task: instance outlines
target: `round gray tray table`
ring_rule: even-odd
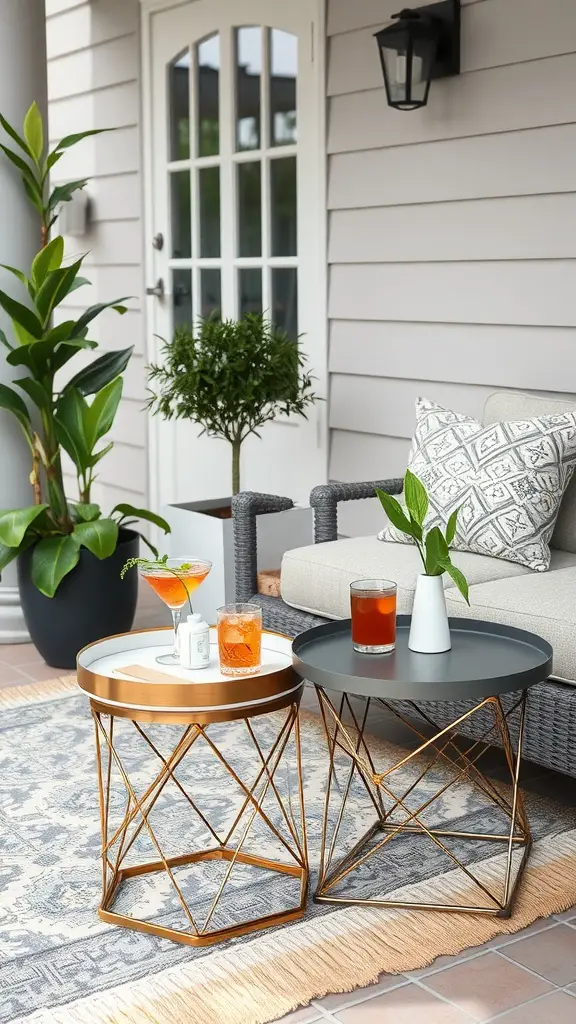
[[[328,623],[300,634],[293,642],[294,668],[301,678],[315,683],[325,728],[330,760],[323,826],[320,874],[315,899],[320,902],[459,911],[508,917],[531,848],[531,834],[519,782],[528,687],[547,679],[552,667],[552,648],[545,640],[527,631],[476,620],[450,619],[452,649],[439,655],[416,654],[408,649],[410,616],[398,616],[396,650],[392,654],[375,656],[353,651],[349,620]],[[413,902],[392,899],[356,897],[343,890],[353,871],[380,851],[396,836],[408,834],[427,837],[447,854],[454,867],[463,870],[475,895],[474,900]],[[423,813],[452,786],[462,781],[473,784],[504,818],[505,826],[492,833],[467,832],[427,825]],[[372,706],[387,708],[415,733],[420,743],[393,765],[379,770],[371,753],[367,723]],[[503,877],[498,886],[481,882],[450,848],[451,840],[502,843],[505,851]],[[344,856],[334,855],[356,772],[367,791],[377,816],[375,822]],[[478,761],[497,739],[503,746],[510,775],[510,788],[497,787],[481,770]],[[441,730],[417,702],[469,700],[472,706]],[[467,718],[479,714],[488,722],[481,738],[466,748],[456,745],[455,733]],[[394,773],[407,765],[418,770],[418,778],[401,794],[394,793]],[[439,766],[452,766],[448,783],[440,772],[440,789],[430,798],[431,772]],[[411,810],[406,800],[425,779],[428,787],[425,803]],[[343,754],[350,761],[348,777],[344,787],[337,780],[336,759]],[[421,731],[394,703],[407,701],[423,722]],[[510,720],[517,720],[517,742],[513,743],[508,725]],[[516,694],[507,710],[502,706],[501,695]],[[366,698],[360,712],[350,695]],[[428,753],[434,758],[422,766]]]

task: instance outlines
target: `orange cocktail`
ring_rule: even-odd
[[[394,650],[396,635],[396,584],[386,580],[360,580],[351,584],[350,592],[351,600],[351,621],[352,641],[355,650],[361,653],[376,654],[388,653]]]
[[[218,609],[218,641],[221,672],[226,675],[246,675],[254,673],[259,669],[261,661],[262,611],[259,606],[251,604],[231,604]]]
[[[185,604],[189,597],[199,586],[208,575],[209,569],[203,562],[201,566],[193,563],[190,570],[178,570],[176,574],[162,571],[156,572],[143,572],[144,577],[152,588],[169,608],[180,608]]]
[[[178,637],[178,631],[182,607],[188,602],[192,612],[191,595],[201,584],[209,574],[212,564],[208,560],[193,558],[172,558],[158,563],[151,562],[140,567],[141,574],[155,592],[171,610],[174,628],[174,645],[172,653],[159,656],[156,660],[162,664],[178,664],[180,660]]]

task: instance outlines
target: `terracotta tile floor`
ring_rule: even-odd
[[[375,985],[348,993],[327,996],[282,1018],[277,1024],[310,1024],[327,1021],[337,1024],[458,1024],[494,1021],[504,1024],[576,1024],[576,911],[575,907],[570,911],[539,922],[515,936],[504,936],[453,957],[441,957],[427,969],[396,976],[382,976]],[[33,645],[0,645],[0,688],[53,678],[61,673],[45,665]],[[526,765],[523,783],[545,794],[562,792],[562,799],[576,800],[576,783],[532,765]],[[397,722],[382,714],[372,719],[372,729],[396,742],[406,742],[407,734]],[[315,695],[308,692],[303,705],[316,710]],[[148,624],[153,625],[154,609],[144,608]],[[498,775],[500,755],[495,751],[493,770]]]

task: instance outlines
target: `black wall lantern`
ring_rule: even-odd
[[[400,110],[413,110],[426,105],[431,80],[460,73],[460,0],[443,0],[427,6],[413,9],[404,9],[393,17],[394,23],[375,34],[379,49],[388,101],[389,105]]]

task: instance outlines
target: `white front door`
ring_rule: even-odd
[[[148,285],[163,279],[164,297],[150,297],[148,308],[149,358],[157,361],[160,347],[157,336],[170,339],[174,326],[216,312],[227,318],[237,318],[250,311],[266,312],[275,324],[301,340],[318,394],[326,398],[326,333],[325,158],[322,0],[196,0],[150,14],[146,61],[151,71],[147,90],[148,220],[146,244]],[[261,440],[251,436],[243,446],[241,489],[262,490],[306,501],[311,487],[327,479],[327,412],[324,400],[311,407],[307,418],[279,419],[263,428]],[[151,423],[151,496],[157,505],[229,496],[231,487],[231,456],[227,442],[199,436],[197,425],[178,421],[163,424],[156,415]]]

